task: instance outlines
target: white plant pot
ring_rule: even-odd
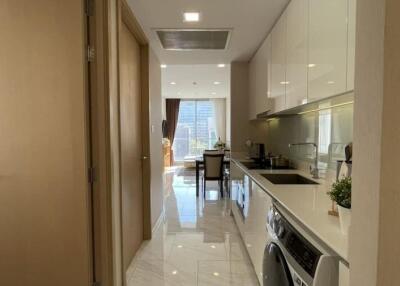
[[[346,235],[348,234],[350,225],[351,223],[351,209],[348,209],[338,205],[339,218],[340,222],[341,232]]]

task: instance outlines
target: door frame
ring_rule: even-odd
[[[91,129],[88,142],[95,178],[92,188],[93,221],[92,226],[92,231],[94,279],[104,286],[122,286],[126,284],[125,269],[123,269],[122,244],[122,225],[120,157],[119,104],[119,33],[122,21],[126,24],[139,43],[141,56],[141,85],[142,107],[142,156],[147,157],[142,166],[143,174],[143,240],[152,239],[151,218],[150,185],[151,179],[150,156],[149,63],[149,42],[125,0],[84,0],[83,2],[92,6],[91,14],[87,19],[87,43],[94,48],[95,54],[94,61],[88,64],[88,102],[87,106],[88,120]]]

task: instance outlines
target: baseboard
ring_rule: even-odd
[[[164,220],[165,216],[165,209],[163,209],[153,228],[152,229],[152,234],[153,236],[156,231],[157,233],[157,231],[162,224]]]

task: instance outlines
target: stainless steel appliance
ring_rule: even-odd
[[[263,286],[338,286],[338,260],[336,256],[332,255],[323,247],[317,243],[298,225],[293,221],[289,222],[288,218],[274,205],[270,210],[268,214],[267,225],[269,236],[269,240],[264,250],[263,267]]]

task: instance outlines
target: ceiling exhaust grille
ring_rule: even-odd
[[[169,29],[167,30],[156,30],[156,32],[163,48],[167,50],[223,50],[227,48],[230,36],[230,30],[192,30],[176,30]]]

